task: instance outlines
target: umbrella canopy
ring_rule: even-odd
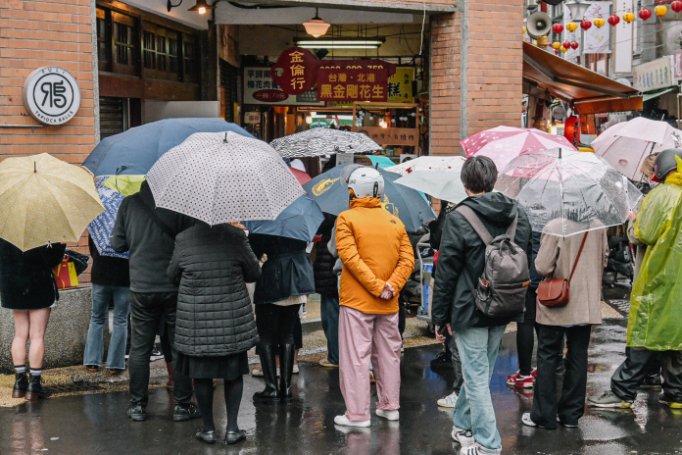
[[[527,213],[534,231],[566,236],[595,229],[623,224],[627,219],[630,211],[634,209],[642,195],[634,185],[605,161],[591,153],[584,153],[558,149],[553,149],[541,153],[523,155],[513,160],[498,178],[496,189],[517,200]]]
[[[125,197],[124,195],[106,186],[107,177],[101,177],[97,179],[97,190],[105,210],[95,218],[88,226],[88,231],[92,240],[100,255],[123,258],[128,258],[128,253],[118,253],[114,251],[111,245],[111,236],[119,208]]]
[[[324,215],[317,203],[307,196],[302,196],[281,212],[275,220],[265,221],[250,221],[245,223],[250,232],[256,234],[262,234],[301,240],[308,242],[312,241],[320,225],[324,219]]]
[[[232,222],[255,220],[273,220],[288,206],[305,193],[288,167],[275,151],[265,142],[230,132],[224,133],[196,133],[161,157],[148,174],[147,178],[157,206],[178,212],[203,221],[210,225]]]
[[[303,185],[308,182],[312,179],[310,175],[303,171],[296,169],[292,167],[289,167],[289,169],[300,184]]]
[[[670,148],[680,148],[682,144],[682,131],[672,127],[666,122],[650,120],[642,117],[638,117],[629,121],[616,124],[607,129],[594,140],[591,144],[597,154],[603,158],[629,179],[639,181],[644,177],[640,170],[643,161],[651,154]]]
[[[433,211],[426,200],[416,191],[401,185],[396,184],[399,175],[379,169],[385,181],[385,192],[383,200],[383,205],[387,210],[400,218],[405,225],[408,232],[416,232],[427,223],[435,218]],[[318,203],[323,212],[336,216],[349,208],[349,197],[345,177],[349,174],[350,170],[360,166],[353,164],[337,166],[326,172],[317,176],[304,186],[310,197]]]
[[[492,159],[499,170],[505,169],[510,162],[519,155],[539,152],[549,149],[559,147],[570,150],[576,149],[565,137],[554,135],[535,129],[500,126],[477,133],[460,142],[467,157],[475,155],[486,156]]]
[[[307,157],[330,155],[338,153],[366,153],[381,150],[382,147],[365,134],[327,128],[314,128],[273,140],[271,143],[272,147],[284,158]]]
[[[74,242],[78,241],[89,222],[104,210],[94,185],[93,177],[87,170],[60,160],[47,154],[41,154],[32,156],[7,158],[0,165],[0,237],[6,240],[24,251],[54,242]]]
[[[219,118],[176,118],[156,121],[132,128],[126,131],[106,138],[98,144],[85,161],[84,165],[96,175],[145,175],[162,155],[172,148],[178,145],[193,133],[200,132],[219,132],[232,131],[248,137],[252,137],[248,132],[237,125],[225,121]]]
[[[458,173],[466,159],[461,156],[420,156],[420,157],[407,161],[395,166],[386,168],[387,171],[397,173],[401,175],[406,175],[418,171],[456,171]]]

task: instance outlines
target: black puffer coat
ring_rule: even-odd
[[[0,239],[0,302],[3,308],[18,310],[30,310],[47,308],[54,304],[59,297],[52,270],[63,258],[66,246],[58,243],[33,249],[23,252],[15,246],[4,240]]]
[[[331,237],[332,228],[334,228],[336,217],[325,214],[325,220],[318,231],[321,236],[321,240],[315,244],[315,250],[314,275],[316,292],[322,295],[338,297],[338,274],[333,270],[336,260],[329,251],[327,245]]]
[[[291,297],[311,294],[315,292],[314,273],[312,263],[306,251],[307,245],[304,241],[275,236],[254,234],[250,236],[250,241],[256,256],[260,258],[263,254],[267,254],[267,260],[263,266],[261,276],[257,283],[254,296],[254,304],[271,304]]]
[[[178,351],[189,356],[209,357],[230,355],[246,351],[257,343],[257,332],[246,284],[257,280],[260,274],[260,266],[243,231],[228,225],[210,227],[201,222],[176,236],[175,249],[168,270],[169,275],[175,282],[179,281],[179,290],[175,328],[175,345]]]

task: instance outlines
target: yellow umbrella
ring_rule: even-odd
[[[13,244],[23,251],[50,243],[78,241],[89,222],[104,210],[96,190],[92,174],[85,169],[65,162],[44,153],[38,155],[8,158],[0,163],[0,237]]]
[[[105,179],[103,185],[104,186],[116,191],[125,196],[129,196],[138,193],[140,190],[141,186],[145,179],[145,175],[113,175],[115,176],[110,176]]]

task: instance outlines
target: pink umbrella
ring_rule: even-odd
[[[300,184],[303,185],[308,182],[312,179],[310,175],[305,172],[292,167],[289,167],[289,169]]]
[[[515,158],[523,154],[534,153],[553,148],[561,148],[576,151],[575,147],[563,136],[553,135],[533,128],[520,128],[504,126],[499,126],[494,128],[477,133],[461,141],[462,146],[466,156],[486,156],[492,159],[500,171],[504,169]]]

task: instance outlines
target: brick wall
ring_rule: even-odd
[[[96,144],[96,128],[93,71],[94,2],[90,0],[0,0],[0,160],[12,155],[28,155],[46,152],[72,163],[81,163]],[[43,66],[60,66],[69,71],[78,81],[81,93],[81,106],[76,116],[63,126],[35,128],[7,127],[11,125],[40,125],[27,112],[23,104],[23,85],[26,78],[33,70]],[[87,253],[87,238],[83,237],[76,248]],[[89,274],[80,277],[83,283],[89,281]]]
[[[93,6],[91,0],[1,0],[0,5],[0,159],[13,155],[27,155],[46,152],[73,163],[81,163],[96,143],[95,110],[93,76]],[[22,92],[25,78],[36,68],[50,65],[63,67],[74,75],[79,84],[81,92],[81,105],[77,116],[64,126],[36,128],[7,128],[8,124],[38,125],[37,121],[28,115],[23,105]]]
[[[460,0],[457,4],[457,12],[453,14],[438,14],[431,18],[431,45],[430,154],[451,154],[461,152],[458,141],[481,130],[500,125],[520,126],[521,117],[522,79],[522,39],[521,32],[524,10],[524,0],[511,0],[507,2],[495,2],[491,0]]]

